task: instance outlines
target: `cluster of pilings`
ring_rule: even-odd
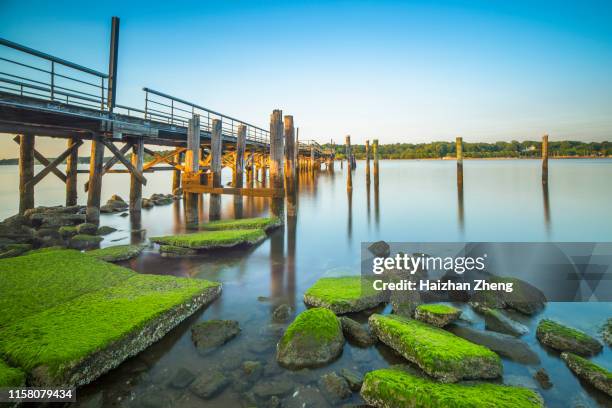
[[[366,167],[365,171],[366,183],[369,187],[371,178],[370,171],[370,160],[373,159],[373,172],[374,184],[378,189],[379,181],[379,165],[378,144],[378,140],[374,139],[370,150],[370,141],[366,139],[365,146],[365,161]],[[350,135],[347,135],[345,139],[345,154],[347,162],[347,191],[351,191],[353,186],[352,172],[356,167],[356,162],[355,157],[352,151]]]

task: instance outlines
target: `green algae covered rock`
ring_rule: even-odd
[[[69,247],[75,249],[86,249],[96,247],[103,239],[102,237],[93,235],[83,234],[77,234],[70,238],[69,243]]]
[[[0,359],[0,388],[7,387],[20,387],[25,385],[26,375],[21,369],[15,368],[8,366],[5,362]]]
[[[216,231],[222,230],[245,229],[262,229],[266,231],[276,228],[282,225],[282,220],[277,217],[270,217],[268,218],[249,218],[241,219],[221,220],[209,222],[201,225],[201,228],[205,230]]]
[[[64,226],[60,227],[58,231],[61,237],[65,239],[69,238],[77,234],[77,228],[78,227],[70,225],[72,226]]]
[[[85,252],[87,255],[92,256],[98,259],[109,262],[117,262],[127,260],[138,256],[143,251],[144,247],[140,245],[118,245],[90,251]]]
[[[323,365],[335,359],[341,354],[344,343],[344,339],[340,322],[332,312],[324,308],[314,308],[302,312],[288,327],[277,346],[277,361],[282,365],[289,368],[315,367]]]
[[[396,351],[408,360],[416,364],[429,375],[445,382],[454,382],[464,379],[488,379],[500,377],[502,373],[502,364],[499,356],[488,348],[470,342],[441,329],[422,322],[395,315],[384,315],[374,314],[369,319],[369,324],[376,336],[384,343]]]
[[[443,327],[458,319],[462,312],[458,309],[451,306],[440,304],[424,304],[418,306],[415,311],[415,319],[428,323],[437,327]]]
[[[536,336],[540,343],[559,351],[566,351],[585,356],[595,355],[601,351],[603,347],[601,343],[594,338],[581,331],[561,324],[555,321],[547,319],[543,319],[538,325],[536,332]]]
[[[394,408],[398,407],[417,408],[445,408],[449,407],[458,408],[488,408],[492,407],[501,408],[535,408],[544,406],[542,398],[537,392],[524,388],[485,383],[469,385],[439,383],[426,378],[417,377],[404,371],[391,369],[383,369],[366,373],[361,391],[361,395],[367,403],[379,408]]]
[[[26,253],[32,249],[32,244],[12,243],[14,244],[9,244],[4,246],[0,251],[0,259],[13,257],[21,255]]]
[[[483,308],[482,312],[485,318],[485,326],[487,330],[489,330],[510,335],[517,337],[521,336],[529,332],[529,329],[524,325],[514,320],[507,316],[501,311],[497,309]]]
[[[560,355],[568,367],[573,372],[579,377],[583,379],[601,391],[612,397],[612,373],[604,368],[592,362],[572,353],[564,352]]]
[[[77,234],[96,235],[98,228],[96,224],[88,223],[83,223],[76,226],[76,228]]]
[[[199,252],[195,249],[169,245],[160,245],[160,253],[162,257],[171,258],[176,258],[197,256]]]
[[[117,229],[113,227],[107,226],[100,226],[96,231],[96,235],[102,236],[110,234],[117,231]]]
[[[304,303],[310,306],[323,307],[332,311],[336,314],[342,314],[359,311],[372,308],[386,301],[388,297],[387,293],[383,291],[378,291],[373,288],[370,282],[364,281],[361,276],[347,276],[343,277],[335,277],[321,278],[304,293]]]
[[[195,249],[207,249],[228,247],[232,247],[243,244],[255,244],[260,242],[266,238],[265,232],[261,229],[240,229],[236,230],[204,231],[194,233],[171,236],[153,237],[150,240],[155,243],[166,245]]]
[[[604,325],[602,329],[602,335],[604,340],[608,346],[612,346],[612,318],[609,318]]]

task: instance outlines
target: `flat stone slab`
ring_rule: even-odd
[[[356,312],[372,308],[384,302],[388,299],[388,293],[382,291],[378,291],[373,288],[370,282],[363,280],[361,276],[347,276],[343,277],[335,277],[321,278],[304,293],[304,303],[310,306],[321,307],[327,308],[337,314],[343,314],[352,312]]]
[[[368,347],[373,345],[377,343],[378,339],[369,331],[369,329],[363,326],[358,322],[345,316],[339,318],[341,323],[343,332],[346,338],[350,340],[357,345],[361,347]]]
[[[215,231],[239,229],[262,229],[266,232],[281,226],[283,221],[277,217],[267,217],[265,218],[259,217],[257,218],[231,219],[232,220],[221,220],[205,223],[200,226],[203,230]]]
[[[440,304],[424,304],[416,307],[415,312],[415,319],[419,320],[437,327],[443,327],[458,319],[461,315],[462,311],[451,306]]]
[[[169,246],[203,250],[207,249],[222,248],[228,248],[244,244],[253,245],[260,242],[265,239],[266,235],[262,229],[235,229],[237,230],[203,231],[194,233],[150,238],[152,242],[162,245],[169,245]]]
[[[10,364],[19,367],[28,374],[28,386],[64,386],[75,387],[89,383],[157,341],[187,317],[220,295],[222,285],[203,280],[139,274],[73,250],[52,250],[0,261],[0,308],[9,313],[0,315],[0,352]]]
[[[208,350],[216,348],[224,344],[238,335],[241,330],[237,321],[229,320],[210,320],[197,323],[191,328],[192,340],[195,346],[200,350]]]
[[[454,382],[464,379],[490,379],[500,377],[502,373],[502,365],[500,357],[495,353],[486,347],[472,343],[444,330],[419,321],[395,315],[384,315],[374,314],[369,319],[369,324],[374,334],[384,343],[393,349],[405,358],[417,365],[428,374],[444,382]]]
[[[421,408],[444,407],[454,406],[458,407],[485,408],[495,407],[500,408],[535,408],[544,406],[542,398],[537,392],[521,387],[516,387],[484,383],[470,385],[450,384],[441,383],[413,375],[401,370],[389,369],[382,369],[369,372],[365,376],[363,385],[361,389],[361,395],[368,404],[378,407],[402,407]]]
[[[537,339],[543,344],[549,347],[562,352],[566,351],[581,355],[590,356],[599,353],[603,347],[599,341],[583,332],[573,328],[569,327],[550,319],[544,319],[539,322],[536,332]]]
[[[138,256],[143,252],[144,246],[140,245],[118,245],[90,251],[85,252],[87,255],[92,256],[100,260],[111,262],[117,262],[127,260],[134,258]]]
[[[570,370],[596,388],[602,391],[612,398],[612,373],[604,368],[592,362],[572,353],[565,352],[560,355]]]
[[[288,327],[277,346],[277,360],[281,365],[291,368],[317,367],[331,362],[341,354],[344,343],[344,339],[340,322],[332,312],[324,308],[313,308],[300,313]]]

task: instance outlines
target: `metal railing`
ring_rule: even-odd
[[[329,154],[319,143],[314,140],[300,140],[299,143],[299,149],[302,150],[306,150],[308,153],[311,149],[314,149],[315,153],[316,153],[321,156],[324,155]]]
[[[173,125],[187,127],[190,119],[196,114],[200,116],[200,126],[202,131],[207,132],[212,132],[212,123],[214,119],[220,119],[222,122],[222,134],[225,136],[237,137],[238,128],[241,124],[246,126],[246,138],[248,142],[269,145],[269,131],[246,122],[220,113],[176,97],[145,87],[145,104],[144,115],[146,119],[163,122]]]
[[[108,75],[10,41],[0,38],[0,90],[10,93],[50,101],[60,102],[104,111],[108,109],[107,98]]]

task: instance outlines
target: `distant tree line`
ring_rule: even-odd
[[[463,146],[464,157],[471,158],[533,158],[541,156],[541,141],[519,141],[487,143],[482,142],[472,143],[464,141]],[[455,142],[446,142],[445,141],[415,144],[403,143],[387,144],[378,146],[379,155],[380,159],[432,159],[448,157],[454,157],[456,152]],[[549,141],[549,154],[553,157],[605,157],[612,156],[612,142]],[[365,145],[352,145],[353,154],[359,159],[365,158]],[[345,152],[345,145],[335,145],[336,157],[344,158]],[[325,148],[329,148],[332,146],[326,143]]]

